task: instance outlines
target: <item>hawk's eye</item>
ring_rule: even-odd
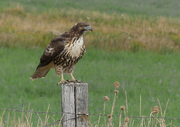
[[[87,25],[84,25],[84,27],[87,27]]]

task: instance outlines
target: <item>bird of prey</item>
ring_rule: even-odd
[[[51,68],[54,68],[57,76],[61,76],[61,81],[57,85],[69,82],[80,82],[74,78],[73,73],[76,63],[81,59],[85,52],[85,47],[83,39],[83,34],[89,30],[91,31],[93,30],[91,26],[89,24],[82,22],[78,22],[68,31],[64,33],[59,36],[54,38],[51,42],[46,48],[40,60],[40,62],[36,69],[36,70],[32,76],[29,78],[32,79],[32,80],[40,78],[44,78]],[[69,73],[70,77],[71,75],[71,80],[68,80],[66,81],[63,76],[64,73]]]

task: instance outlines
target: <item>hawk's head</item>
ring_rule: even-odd
[[[82,34],[87,31],[89,31],[87,30],[93,31],[92,27],[88,24],[83,22],[79,22],[75,24],[71,29],[73,32],[77,34],[77,33]]]

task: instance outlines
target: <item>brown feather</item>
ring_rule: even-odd
[[[59,40],[57,41],[53,41],[48,45],[43,54],[40,60],[39,66],[38,64],[36,71],[39,67],[41,67],[48,65],[57,55],[58,55],[63,51],[65,46],[64,47],[64,42]],[[54,49],[52,50],[49,49]],[[50,52],[47,52],[48,51]]]
[[[42,67],[39,67],[30,78],[30,79],[34,80],[35,79],[41,78],[46,76],[46,75],[49,71],[50,69],[54,67],[54,65],[53,61],[51,62],[47,65]]]

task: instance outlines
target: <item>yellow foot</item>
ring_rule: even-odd
[[[65,81],[77,83],[82,83],[82,81],[74,80],[67,80]]]
[[[69,82],[65,80],[61,80],[57,85],[62,84],[69,83]]]

